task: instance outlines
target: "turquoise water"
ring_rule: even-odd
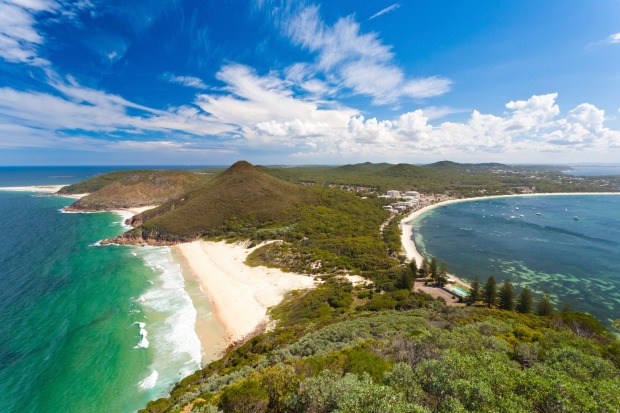
[[[469,295],[469,292],[458,286],[452,286],[451,289],[455,292],[463,296],[465,296]]]
[[[0,191],[0,363],[0,412],[131,412],[143,407],[149,400],[161,396],[180,378],[200,367],[202,350],[194,329],[196,311],[185,289],[185,281],[168,248],[98,246],[97,241],[124,232],[121,217],[112,213],[80,214],[61,213],[59,209],[71,203],[70,199],[54,197],[36,197],[29,193]]]
[[[463,202],[437,208],[413,221],[416,244],[422,253],[432,255],[447,263],[451,273],[470,281],[477,275],[483,283],[492,274],[500,281],[508,279],[520,289],[528,285],[538,296],[549,291],[557,309],[569,301],[574,310],[589,312],[609,326],[611,321],[620,317],[620,195],[605,196],[571,195],[564,196],[515,197]]]

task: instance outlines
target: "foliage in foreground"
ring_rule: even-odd
[[[585,412],[614,412],[620,404],[620,344],[592,316],[576,313],[563,313],[547,317],[486,308],[450,308],[424,295],[402,290],[369,296],[369,290],[331,279],[316,290],[293,295],[274,310],[273,316],[280,321],[276,330],[257,337],[185,379],[174,388],[170,397],[151,402],[143,412],[463,412]],[[368,305],[384,295],[398,295],[418,303],[414,310],[368,312]]]

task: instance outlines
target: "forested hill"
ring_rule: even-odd
[[[158,205],[179,196],[204,183],[207,178],[189,171],[175,170],[129,170],[108,173],[82,182],[61,188],[58,194],[62,195],[79,194],[89,193],[74,203],[67,209],[81,211],[96,211],[152,205]]]
[[[116,240],[122,242],[145,241],[155,243],[172,243],[192,240],[201,237],[223,235],[235,229],[246,227],[260,228],[272,225],[284,225],[292,220],[295,208],[303,204],[313,202],[313,192],[306,187],[281,180],[260,171],[252,165],[244,161],[239,161],[208,182],[192,190],[134,218],[132,224],[137,228]]]
[[[382,192],[390,189],[415,190],[424,193],[441,193],[456,196],[478,196],[482,193],[489,194],[499,194],[520,193],[524,187],[534,188],[535,192],[585,192],[620,191],[620,177],[577,177],[564,174],[555,166],[510,166],[498,163],[464,164],[446,161],[419,166],[404,163],[395,165],[386,163],[373,164],[368,162],[334,167],[328,166],[270,167],[262,169],[271,175],[293,182],[299,182],[359,187]]]

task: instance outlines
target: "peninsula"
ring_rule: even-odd
[[[419,190],[408,174],[421,172],[416,167],[364,164],[321,170],[256,167],[242,160],[221,173],[193,183],[186,193],[172,194],[156,206],[126,221],[134,228],[107,243],[173,246],[201,286],[226,330],[230,347],[222,356],[179,382],[166,397],[151,402],[142,412],[187,411],[258,411],[262,412],[327,411],[352,406],[350,411],[439,411],[448,407],[465,411],[511,411],[510,406],[518,406],[517,411],[539,411],[540,406],[551,405],[579,411],[607,411],[620,403],[616,389],[620,370],[620,342],[592,316],[568,311],[543,316],[477,305],[454,309],[415,288],[421,281],[416,279],[423,259],[411,241],[408,222],[439,203],[398,215],[386,207],[395,200],[379,196],[394,180],[408,179],[408,186],[398,187],[402,192]],[[429,173],[418,178],[431,186],[439,177],[456,176],[453,165],[442,164],[428,168]],[[476,193],[530,191],[533,183],[524,180],[516,187],[477,187]],[[457,187],[444,195],[448,202],[461,202],[462,190]],[[488,177],[495,175],[494,166],[466,166]],[[596,183],[580,181],[574,187],[576,193],[594,187]],[[552,375],[559,387],[545,381]],[[369,183],[356,180],[365,173]],[[566,181],[556,188],[565,189]]]

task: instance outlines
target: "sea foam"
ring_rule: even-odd
[[[141,390],[147,390],[152,388],[156,385],[159,375],[159,373],[155,370],[153,370],[148,376],[138,383],[138,388]]]
[[[140,328],[139,333],[141,337],[141,339],[139,343],[135,346],[134,345],[134,349],[141,348],[148,348],[149,346],[149,342],[147,338],[148,333],[146,329],[145,328],[146,324],[142,322],[137,322],[133,324],[137,324]]]
[[[153,356],[150,370],[158,372],[159,376],[157,387],[170,385],[190,373],[201,367],[202,351],[201,344],[195,332],[195,326],[197,314],[190,297],[185,289],[185,282],[179,265],[173,261],[170,249],[166,247],[144,247],[136,250],[137,256],[143,260],[145,265],[153,269],[153,273],[148,276],[152,284],[136,300],[149,322],[149,350]]]

